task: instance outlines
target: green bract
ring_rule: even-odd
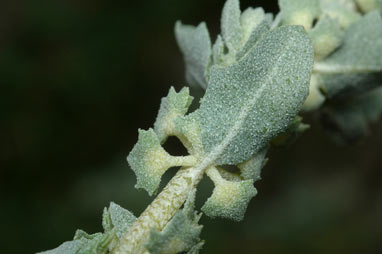
[[[193,156],[185,157],[181,156],[177,157],[169,155],[161,146],[157,135],[151,128],[147,131],[143,130],[139,130],[139,137],[138,142],[134,147],[127,158],[129,164],[137,176],[137,181],[136,188],[143,188],[151,195],[156,191],[159,186],[161,177],[170,167],[179,166],[192,166],[197,162]]]
[[[178,93],[176,93],[175,88],[171,87],[168,95],[162,99],[161,105],[158,114],[156,122],[154,124],[154,129],[158,136],[160,143],[164,143],[167,137],[175,134],[174,120],[180,116],[184,116],[187,112],[190,105],[192,103],[193,97],[189,95],[189,88],[184,88]]]
[[[242,220],[247,207],[249,202],[257,193],[257,192],[253,185],[254,180],[231,181],[224,179],[216,168],[212,167],[207,170],[208,176],[212,179],[215,185],[212,195],[206,202],[202,208],[202,211],[206,214],[211,217],[219,217],[226,218],[238,221]]]

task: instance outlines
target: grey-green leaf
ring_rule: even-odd
[[[315,73],[320,73],[324,83],[324,89],[328,97],[332,97],[341,92],[350,92],[348,90],[355,90],[356,92],[369,89],[380,84],[382,68],[382,21],[380,13],[375,11],[364,16],[360,20],[349,27],[346,31],[343,45],[340,48],[324,61],[316,63],[314,69]]]
[[[186,81],[191,85],[196,86],[200,86],[205,89],[207,85],[206,78],[206,71],[209,64],[211,60],[211,42],[208,30],[204,22],[200,23],[197,27],[182,24],[178,21],[175,26],[175,34],[177,42],[184,57],[185,64],[186,70]]]
[[[239,0],[227,0],[223,8],[221,20],[221,28],[222,36],[230,52],[235,52],[240,48],[242,39],[242,29],[240,19],[241,14]]]
[[[313,63],[313,50],[310,41],[302,27],[290,26],[284,26],[273,30],[262,40],[244,57],[234,65],[223,68],[214,65],[211,69],[209,85],[200,107],[200,113],[202,136],[202,141],[206,152],[218,165],[227,164],[236,164],[248,159],[263,148],[274,136],[286,129],[293,120],[307,97],[311,72]]]

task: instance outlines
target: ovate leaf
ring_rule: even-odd
[[[248,159],[263,148],[273,137],[287,128],[301,107],[308,93],[310,76],[313,62],[313,50],[310,41],[302,27],[284,26],[273,30],[236,64],[225,68],[215,66],[211,67],[210,82],[200,108],[200,118],[202,134],[202,141],[206,152],[218,165],[227,164],[236,164]]]
[[[175,34],[177,42],[184,57],[185,64],[186,70],[186,79],[189,84],[195,86],[200,86],[205,89],[207,85],[206,76],[206,69],[210,62],[211,56],[211,42],[208,30],[205,23],[203,22],[196,27],[188,25],[184,25],[178,21],[175,26]]]

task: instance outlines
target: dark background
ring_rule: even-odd
[[[133,188],[136,180],[125,159],[137,139],[137,128],[151,128],[161,99],[172,85],[180,89],[184,83],[183,60],[173,37],[173,27],[176,20],[195,25],[206,20],[214,41],[219,29],[220,14],[224,1],[210,0],[159,0],[155,1],[57,0],[9,1],[2,0],[0,4],[0,183],[1,253],[32,253],[53,248],[72,238],[75,230],[80,228],[92,233],[101,230],[102,209],[113,200],[138,215],[152,199],[143,191]],[[382,123],[372,125],[371,135],[359,143],[349,146],[339,146],[333,143],[323,131],[313,115],[308,115],[306,120],[313,126],[290,148],[273,149],[269,155],[270,160],[263,172],[263,180],[256,183],[259,193],[251,202],[244,221],[239,223],[218,219],[202,218],[203,230],[202,237],[206,242],[203,253],[382,253],[382,188],[380,184],[382,164]],[[278,12],[276,1],[242,1],[242,8],[249,6],[264,6],[267,11]],[[212,191],[211,182],[206,178],[201,184],[197,201],[199,207]],[[174,153],[179,153],[179,145],[173,140],[165,147]],[[164,178],[170,177],[177,170],[171,169]]]

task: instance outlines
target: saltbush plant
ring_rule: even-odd
[[[301,111],[318,113],[323,124],[337,141],[345,143],[353,141],[367,133],[369,123],[377,120],[382,114],[382,0],[279,0],[280,12],[276,15],[266,12],[261,8],[251,8],[241,11],[238,0],[228,0],[223,7],[221,22],[221,32],[213,43],[206,25],[202,22],[197,26],[185,25],[178,21],[175,26],[176,40],[184,57],[187,84],[206,90],[197,109],[191,112],[189,108],[194,99],[186,86],[177,92],[172,86],[167,96],[162,99],[158,114],[152,128],[139,131],[138,141],[126,159],[137,178],[136,188],[144,188],[149,195],[156,195],[155,199],[138,218],[127,210],[114,203],[104,210],[102,224],[105,232],[90,234],[78,229],[73,239],[43,254],[134,254],[149,253],[154,254],[199,253],[204,243],[200,236],[203,227],[198,222],[202,214],[213,218],[218,217],[239,221],[243,219],[248,204],[257,192],[254,185],[267,161],[266,154],[272,146],[290,143],[308,128],[299,115]],[[198,183],[206,175],[214,182],[214,188],[212,194],[201,208],[202,213],[195,211],[194,202]],[[172,156],[162,146],[170,135],[177,137],[188,151],[188,156]],[[158,191],[162,175],[171,167],[181,167],[162,191]],[[239,170],[235,173],[227,169],[227,165],[236,166]]]

